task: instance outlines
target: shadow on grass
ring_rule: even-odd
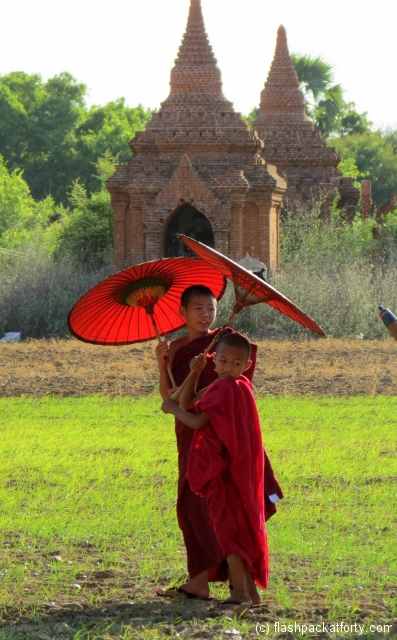
[[[129,640],[133,638],[150,639],[160,639],[168,637],[201,638],[224,638],[228,637],[247,638],[266,636],[278,639],[297,638],[335,638],[340,635],[347,640],[359,639],[364,640],[374,640],[397,637],[397,622],[382,625],[382,631],[376,624],[372,628],[369,623],[362,619],[356,630],[352,622],[351,633],[347,629],[341,634],[332,632],[330,628],[320,632],[309,632],[301,633],[297,630],[283,629],[280,619],[296,619],[302,625],[302,613],[297,610],[273,611],[265,604],[258,610],[253,609],[243,618],[237,619],[234,608],[223,608],[218,601],[208,603],[184,598],[169,599],[159,598],[148,601],[118,603],[104,602],[96,606],[90,604],[70,603],[61,607],[49,606],[41,607],[29,617],[25,616],[18,617],[17,612],[11,608],[4,612],[0,632],[0,640],[49,640],[61,638],[80,640],[111,640],[116,639]],[[322,625],[322,619],[307,624]],[[326,620],[324,615],[324,624],[329,626],[335,623]]]
[[[214,626],[215,619],[231,613],[221,609],[217,603],[190,600],[183,598],[170,599],[158,598],[147,602],[103,603],[97,606],[73,603],[61,607],[51,606],[41,607],[31,615],[19,616],[15,609],[9,608],[3,613],[2,624],[0,631],[0,640],[29,640],[42,637],[42,639],[64,636],[71,638],[90,638],[115,637],[119,638],[141,637],[146,637],[146,633],[157,629],[159,633],[158,637],[173,636],[189,629],[195,634],[205,627]],[[147,637],[157,637],[149,634]]]

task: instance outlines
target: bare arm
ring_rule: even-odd
[[[210,385],[202,389],[194,395],[192,399],[185,408],[187,410],[194,408],[196,402],[202,398],[205,392],[206,392]]]
[[[172,386],[167,370],[167,367],[169,359],[169,348],[167,342],[163,341],[157,344],[155,352],[158,363],[159,373],[159,392],[163,399],[168,397],[168,391]]]
[[[206,388],[197,393],[196,390],[197,381],[202,371],[204,370],[207,363],[207,355],[205,352],[193,358],[190,363],[191,374],[179,398],[179,404],[181,408],[188,410],[193,408],[195,404],[203,395],[206,390]]]
[[[205,412],[198,414],[199,415],[192,414],[179,407],[176,401],[169,398],[163,400],[161,409],[165,413],[170,413],[172,414],[185,425],[195,430],[199,430],[208,424],[209,420]]]

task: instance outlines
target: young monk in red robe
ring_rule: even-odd
[[[178,453],[178,482],[177,515],[179,526],[182,532],[187,553],[187,564],[189,580],[176,589],[156,590],[157,595],[171,597],[182,594],[192,597],[210,598],[209,582],[227,580],[227,567],[210,521],[206,501],[192,492],[186,477],[187,464],[194,432],[181,421],[176,419],[175,425]],[[210,330],[216,316],[216,299],[211,290],[201,285],[188,287],[182,296],[180,312],[186,321],[187,335],[174,341],[168,346],[166,342],[159,343],[156,348],[160,378],[160,393],[163,398],[169,398],[169,391],[172,386],[167,371],[167,365],[169,361],[177,385],[180,385],[190,372],[190,361],[208,347],[218,330]],[[198,391],[206,387],[217,379],[214,362],[211,357],[197,380],[196,387]],[[266,463],[266,484],[269,495],[277,495],[280,500],[284,496],[265,453]],[[252,345],[251,364],[245,375],[251,380],[254,373],[256,358],[256,345]],[[277,510],[266,494],[265,498],[267,513],[269,517]]]
[[[264,505],[264,457],[259,418],[249,380],[243,374],[250,368],[251,344],[242,334],[232,333],[221,338],[214,355],[218,380],[193,398],[194,382],[186,387],[181,397],[181,405],[169,398],[163,401],[162,410],[166,413],[172,413],[187,426],[196,431],[192,442],[187,471],[187,477],[193,492],[205,497],[209,509],[210,521],[222,552],[223,559],[227,559],[233,587],[228,604],[260,604],[261,600],[255,584],[266,589],[268,582],[268,555]],[[206,365],[206,354],[195,358],[191,365],[197,379]],[[181,406],[191,406],[196,401],[196,416],[188,412]]]

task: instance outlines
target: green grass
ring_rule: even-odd
[[[167,603],[153,598],[155,584],[169,585],[185,579],[184,548],[175,515],[177,464],[172,418],[159,412],[159,398],[154,396],[137,399],[82,398],[2,399],[0,403],[0,600],[4,626],[0,638],[35,638],[67,620],[72,638],[160,638],[175,634],[182,623],[191,631],[210,629],[213,637],[232,626],[249,635],[258,618],[232,623],[202,606]],[[397,617],[396,597],[397,593],[397,397],[324,399],[267,397],[258,399],[265,444],[287,497],[268,524],[272,571],[270,587],[264,597],[268,605],[266,620],[299,622],[348,620],[364,624],[389,622]],[[215,587],[214,595],[225,596],[225,587]],[[66,614],[68,603],[78,608]]]

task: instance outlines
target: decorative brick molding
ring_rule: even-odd
[[[263,157],[263,143],[257,135],[249,131],[240,114],[235,112],[231,103],[223,96],[221,75],[204,27],[200,0],[191,0],[187,27],[171,75],[170,94],[149,122],[144,132],[138,132],[130,144],[133,154],[126,166],[120,166],[106,184],[111,194],[115,220],[115,235],[114,256],[117,267],[123,268],[132,264],[165,256],[170,227],[177,219],[181,226],[190,224],[194,210],[200,212],[213,233],[215,247],[235,259],[242,259],[248,253],[271,268],[277,267],[278,260],[279,212],[286,189],[286,181],[278,173],[276,167],[266,163]]]

